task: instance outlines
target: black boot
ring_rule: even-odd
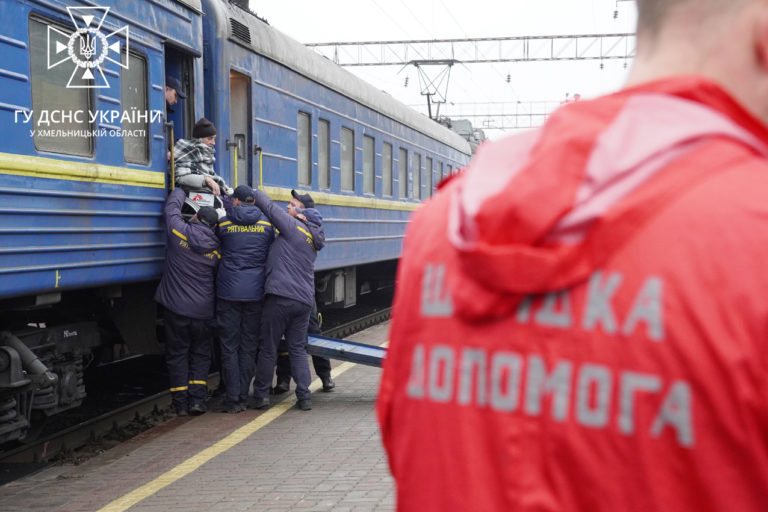
[[[290,381],[282,381],[278,380],[277,385],[274,387],[272,391],[274,395],[277,395],[285,393],[289,391],[290,387]]]
[[[270,403],[269,398],[265,397],[263,398],[253,398],[247,402],[247,409],[264,409],[269,407]]]
[[[335,383],[329,374],[328,376],[326,376],[320,377],[322,384],[322,390],[325,392],[331,392],[335,387]]]

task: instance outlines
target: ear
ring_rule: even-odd
[[[768,72],[768,9],[761,9],[759,15],[755,17],[755,29],[756,33],[755,37],[755,41],[758,63],[764,72]]]

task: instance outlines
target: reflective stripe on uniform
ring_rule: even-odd
[[[297,229],[303,233],[310,238],[313,239],[312,235],[309,231],[305,229],[300,226],[297,226]]]
[[[194,385],[206,385],[207,383],[206,381],[198,380],[191,380],[190,379],[189,384]]]
[[[269,222],[265,221],[258,221],[257,224],[260,224],[268,226],[272,226],[273,225]]]
[[[223,227],[232,224],[232,222],[230,221],[227,221],[219,223],[219,227]]]
[[[170,388],[170,391],[173,392],[188,390],[188,386],[180,386],[182,387],[178,387]]]
[[[172,229],[172,232],[180,238],[186,241],[187,239],[187,237],[176,229]]]

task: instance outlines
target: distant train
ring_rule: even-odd
[[[161,215],[169,183],[168,150],[173,139],[191,136],[193,123],[204,115],[217,126],[216,171],[233,185],[246,183],[263,189],[274,199],[288,201],[291,188],[310,190],[325,220],[327,247],[318,256],[316,280],[319,302],[325,306],[350,305],[369,284],[371,263],[396,261],[410,213],[434,191],[437,181],[468,163],[471,151],[466,140],[405,106],[266,24],[238,3],[221,0],[102,0],[97,4],[84,0],[3,0],[0,9],[0,119],[0,295],[0,442],[24,438],[33,421],[79,405],[84,397],[83,366],[88,360],[107,361],[129,354],[157,352],[154,288],[163,268],[165,237]],[[167,76],[180,79],[187,98],[166,110],[165,83]]]

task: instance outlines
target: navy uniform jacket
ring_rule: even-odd
[[[254,190],[256,204],[269,218],[279,232],[270,250],[267,262],[266,293],[292,299],[311,306],[314,302],[314,263],[317,252],[324,247],[325,237],[320,214],[314,209],[303,210],[310,221],[306,223],[290,215],[275,203],[262,190]]]
[[[186,223],[182,217],[180,210],[185,198],[184,191],[177,187],[169,196],[165,208],[165,220],[168,240],[165,270],[155,296],[155,300],[174,313],[191,318],[207,320],[213,318],[215,305],[215,275],[218,262],[221,256],[218,250],[219,242],[212,228],[197,222]]]
[[[222,299],[233,301],[257,301],[263,299],[266,274],[266,263],[269,250],[274,238],[274,228],[260,209],[254,206],[241,205],[226,208],[226,216],[220,220],[216,233],[221,242],[222,258],[218,271],[217,286],[217,296]]]

